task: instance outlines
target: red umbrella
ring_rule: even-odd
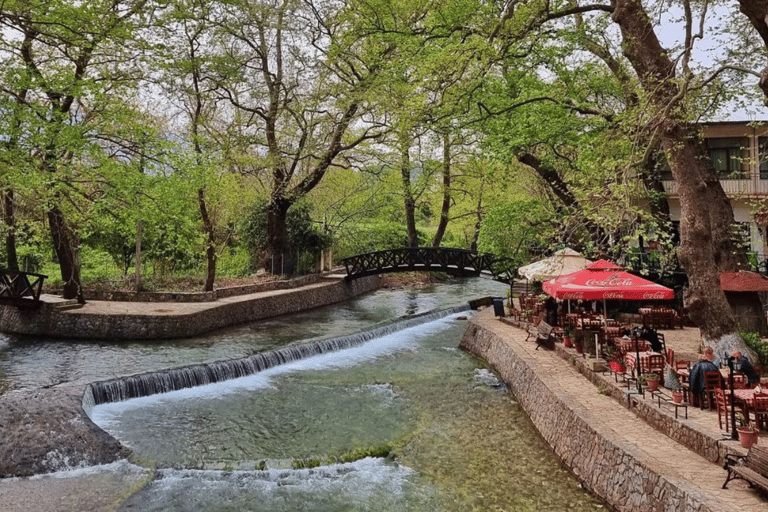
[[[546,281],[542,285],[544,291],[557,299],[578,300],[664,300],[674,299],[675,295],[673,290],[624,271],[614,264],[605,260],[599,260],[588,265],[586,269],[581,270]]]

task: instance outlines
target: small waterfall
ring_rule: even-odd
[[[83,408],[87,413],[96,405],[115,402],[215,383],[246,376],[287,363],[326,353],[333,352],[360,345],[372,339],[385,336],[394,332],[430,322],[470,309],[469,304],[447,309],[428,312],[399,319],[392,323],[373,329],[346,336],[308,341],[256,354],[245,358],[226,360],[152,372],[92,383],[88,385],[83,398]]]

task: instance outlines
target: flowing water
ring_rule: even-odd
[[[134,464],[158,468],[151,482],[121,505],[120,511],[358,511],[595,510],[607,507],[581,489],[576,479],[562,466],[503,385],[481,362],[457,349],[469,312],[457,313],[398,330],[381,328],[381,320],[443,307],[486,295],[502,295],[505,288],[481,289],[491,283],[443,284],[425,292],[380,291],[346,304],[314,312],[233,329],[195,340],[168,344],[95,344],[108,352],[76,343],[71,347],[76,354],[97,355],[106,369],[86,368],[58,342],[41,343],[11,339],[8,349],[8,388],[32,387],[35,377],[23,374],[12,364],[53,347],[46,361],[65,356],[78,381],[106,380],[121,375],[156,370],[250,356],[287,345],[299,346],[304,338],[330,338],[369,328],[380,334],[347,343],[348,348],[310,355],[269,366],[243,377],[177,391],[94,406],[91,413],[96,422],[134,450]],[[70,375],[46,366],[36,385]],[[124,361],[113,361],[115,354],[125,354]],[[108,466],[94,471],[113,471]]]

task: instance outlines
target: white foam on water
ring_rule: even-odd
[[[435,321],[404,329],[366,342],[361,345],[330,353],[322,354],[291,362],[247,376],[216,383],[160,394],[94,406],[90,416],[94,423],[105,429],[112,425],[122,413],[129,410],[183,400],[211,399],[242,390],[256,390],[272,387],[272,377],[293,372],[348,367],[389,354],[405,350],[417,350],[420,339],[450,328],[456,314]],[[459,316],[467,316],[468,312],[462,312]]]

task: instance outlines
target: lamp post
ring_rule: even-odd
[[[739,369],[740,365],[733,356],[728,357],[729,377],[731,420],[731,437],[734,441],[738,439],[738,435],[736,429],[735,407],[734,384],[734,372]]]

